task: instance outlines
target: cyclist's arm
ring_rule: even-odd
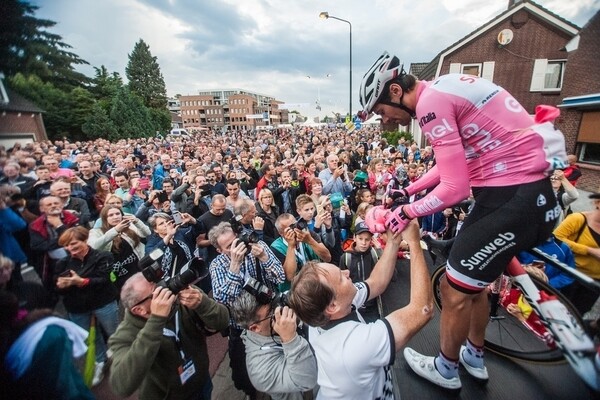
[[[469,194],[469,173],[465,156],[465,152],[460,135],[458,133],[458,127],[454,122],[452,130],[448,130],[453,134],[448,134],[434,142],[434,148],[436,156],[436,164],[439,175],[440,182],[433,191],[417,202],[404,206],[404,211],[412,218],[431,214],[435,212],[440,211],[465,199]]]
[[[440,178],[439,171],[437,165],[432,168],[424,175],[420,178],[405,188],[409,196],[411,196],[424,190],[435,186],[440,183]]]

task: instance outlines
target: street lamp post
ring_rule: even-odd
[[[322,19],[329,19],[329,18],[344,22],[348,24],[350,29],[349,44],[349,91],[350,89],[349,98],[349,112],[350,118],[352,115],[352,25],[350,21],[343,19],[330,15],[327,11],[319,13],[319,17]]]

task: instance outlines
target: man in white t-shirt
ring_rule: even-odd
[[[390,367],[393,363],[396,350],[401,347],[433,317],[433,297],[427,268],[421,247],[418,224],[413,221],[401,235],[394,235],[388,231],[387,242],[384,252],[367,280],[363,282],[352,283],[348,270],[343,271],[334,265],[326,263],[308,262],[294,279],[289,298],[291,307],[303,321],[312,327],[309,336],[318,363],[318,399],[393,399]],[[367,324],[356,310],[367,301],[380,295],[386,288],[393,274],[401,240],[408,242],[411,257],[410,274],[411,289],[410,300],[408,305],[375,322]]]

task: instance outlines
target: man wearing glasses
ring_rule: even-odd
[[[293,310],[287,307],[260,304],[253,295],[247,292],[242,292],[234,302],[231,311],[234,319],[244,330],[241,336],[246,349],[246,364],[249,377],[256,390],[269,394],[273,400],[286,399],[303,399],[302,392],[310,391],[315,387],[317,380],[317,370],[316,361],[308,343],[303,337],[297,334],[297,317]]]
[[[228,311],[226,307],[213,300],[195,286],[190,286],[175,295],[168,289],[147,281],[141,273],[137,273],[126,282],[121,293],[121,301],[125,309],[125,316],[114,335],[109,340],[109,345],[113,355],[110,382],[114,391],[122,396],[129,396],[139,389],[139,398],[148,399],[176,398],[181,399],[198,399],[207,400],[211,398],[212,384],[208,370],[209,361],[206,344],[206,329],[216,331],[226,328],[228,324]]]

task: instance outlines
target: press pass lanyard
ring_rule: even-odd
[[[195,373],[195,367],[191,358],[188,359],[186,356],[182,346],[179,334],[180,330],[180,316],[179,311],[176,311],[175,316],[175,332],[167,328],[163,328],[163,335],[166,337],[170,337],[174,339],[176,347],[179,352],[182,362],[182,363],[178,368],[178,372],[182,385]]]
[[[170,337],[174,339],[176,347],[180,354],[182,360],[186,362],[186,357],[182,347],[181,342],[179,337],[180,321],[179,311],[176,311],[175,316],[175,331],[167,328],[163,328],[163,335],[166,337]]]

